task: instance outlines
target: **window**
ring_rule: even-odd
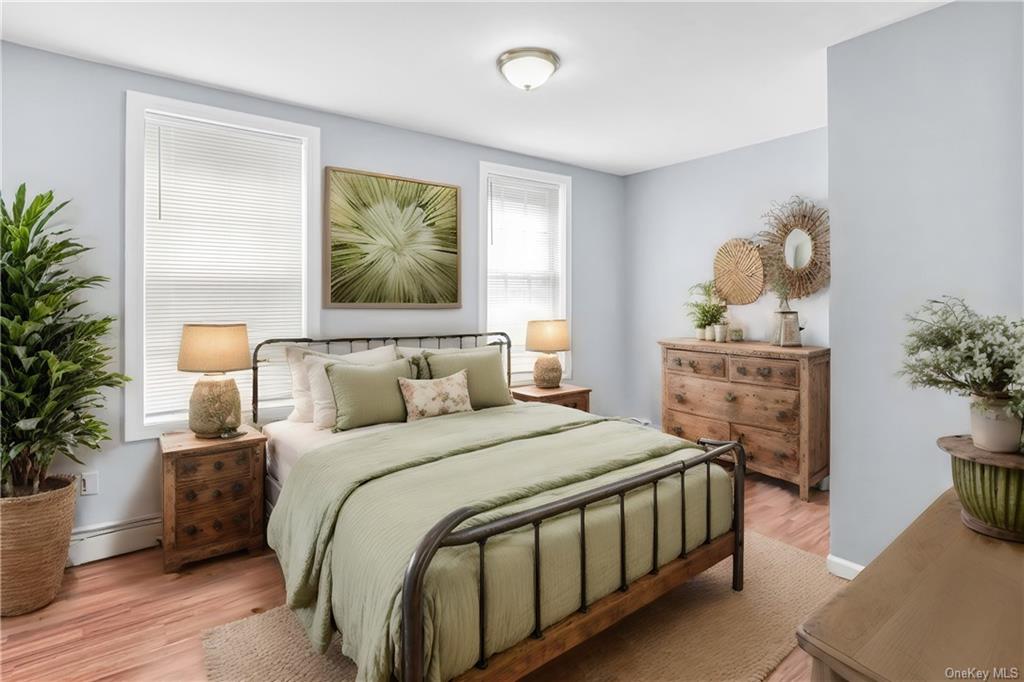
[[[508,331],[512,340],[512,369],[514,382],[530,382],[536,354],[525,351],[526,328],[528,320],[569,318],[569,295],[570,177],[486,163],[481,163],[481,188],[482,224],[486,227],[481,250],[482,292],[481,315],[482,331]],[[570,354],[562,353],[561,359],[566,377],[570,376]]]
[[[126,270],[125,291],[126,373],[134,379],[126,387],[126,440],[149,438],[185,422],[195,375],[177,372],[177,358],[182,325],[187,322],[217,323],[246,322],[251,346],[269,337],[304,337],[309,330],[306,275],[312,169],[318,167],[318,129],[135,93],[128,93],[126,140]],[[287,369],[279,364],[260,372],[262,402],[287,401],[291,390]],[[234,372],[245,411],[251,401],[251,373]]]

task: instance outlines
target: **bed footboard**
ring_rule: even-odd
[[[465,674],[463,678],[490,677],[515,678],[532,671],[695,575],[732,554],[732,588],[738,591],[743,589],[743,531],[745,450],[738,442],[701,439],[704,454],[523,511],[467,529],[454,530],[481,511],[470,507],[459,508],[442,519],[424,536],[411,557],[404,578],[402,598],[402,681],[421,682],[424,671],[423,590],[426,571],[439,548],[477,544],[479,548],[479,657],[476,670]],[[540,526],[543,521],[574,510],[579,512],[581,529],[585,527],[587,505],[619,497],[620,518],[620,591],[588,604],[586,589],[586,536],[580,532],[581,580],[580,606],[577,613],[543,631],[540,618]],[[486,558],[485,545],[490,537],[533,525],[534,627],[532,638],[509,650],[488,658],[485,649],[486,596],[483,578]],[[702,465],[706,467],[707,530],[705,544],[686,553],[685,493],[683,497],[682,552],[678,558],[659,568],[657,564],[658,533],[657,508],[657,482]],[[653,540],[651,573],[631,583],[626,578],[625,497],[628,492],[648,485],[652,487]],[[722,456],[733,457],[733,526],[728,533],[712,540],[710,526],[711,512],[710,463]],[[484,673],[490,662],[502,663]]]

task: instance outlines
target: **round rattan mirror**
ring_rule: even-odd
[[[798,196],[794,196],[789,202],[773,205],[764,216],[767,229],[758,235],[762,248],[762,256],[769,278],[774,278],[773,289],[783,289],[789,299],[806,297],[827,285],[830,277],[830,247],[828,210]]]

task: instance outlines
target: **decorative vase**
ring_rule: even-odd
[[[0,498],[0,553],[4,557],[0,567],[0,615],[11,616],[27,613],[44,607],[54,599],[60,588],[67,559],[77,494],[77,487],[73,476],[50,476],[44,482],[40,493],[32,495]]]
[[[709,341],[714,341],[715,339],[714,325],[710,325],[705,328],[704,340]]]
[[[1007,408],[1009,401],[1004,399],[995,399],[974,395],[970,404],[971,420],[971,435],[975,446],[986,451],[1002,453],[1018,453],[1021,449],[1022,418],[1008,413]]]
[[[962,505],[961,519],[966,526],[979,533],[1004,540],[1024,543],[1024,455],[1015,453],[994,453],[977,448],[970,436],[946,436],[938,440],[938,446],[951,455],[953,484]]]
[[[720,343],[728,342],[728,335],[729,325],[724,323],[714,325],[714,341]]]
[[[701,327],[699,328],[695,328],[695,338],[698,340],[704,340],[705,336],[705,328]]]

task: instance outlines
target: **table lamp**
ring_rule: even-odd
[[[237,385],[234,379],[224,373],[251,369],[251,363],[246,324],[241,324],[183,324],[177,369],[183,372],[199,372],[203,375],[195,382],[189,405],[189,427],[199,438],[231,438],[240,435],[240,397]]]
[[[559,320],[536,320],[528,322],[525,347],[527,351],[533,351],[543,353],[535,362],[533,375],[535,385],[542,388],[558,388],[562,377],[562,366],[556,353],[570,350],[569,326],[567,320]]]

